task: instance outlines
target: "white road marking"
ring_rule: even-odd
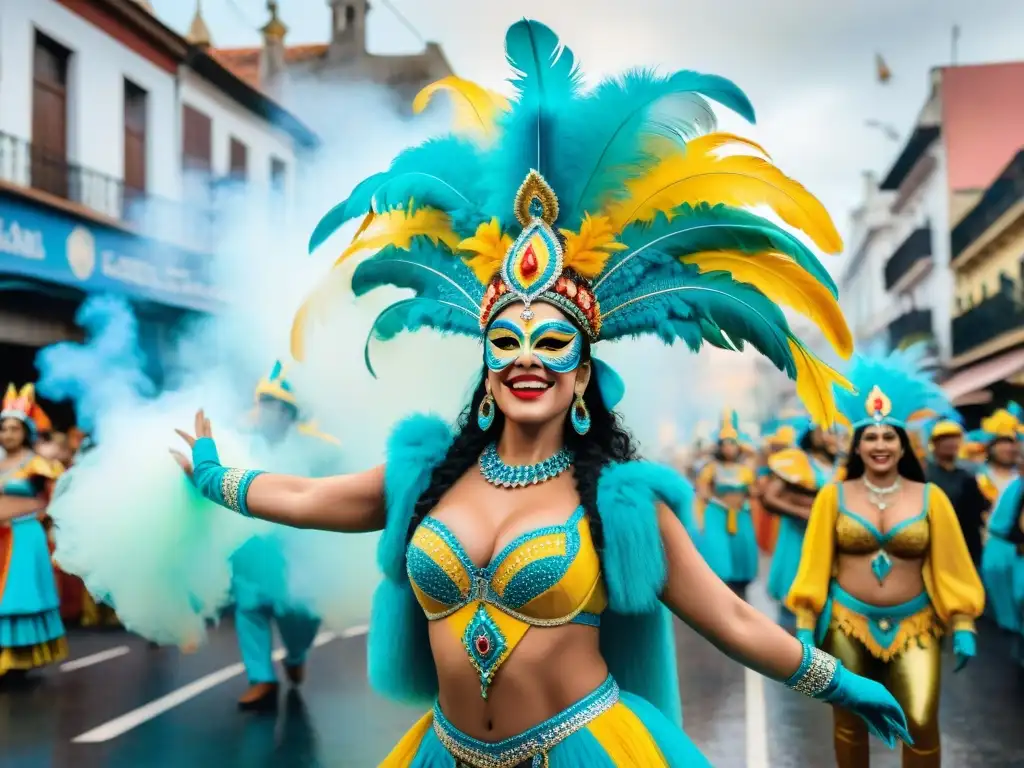
[[[70,672],[97,664],[128,654],[131,649],[127,646],[119,646],[90,655],[61,664],[59,668],[62,673]]]
[[[368,625],[358,625],[349,628],[343,631],[340,636],[343,639],[347,639],[367,634],[369,629]]]
[[[745,669],[746,763],[747,768],[769,768],[768,754],[767,723],[764,682],[764,678],[756,672],[750,669]]]
[[[211,673],[153,701],[71,739],[75,743],[99,743],[114,739],[197,696],[243,673],[245,665],[236,663]],[[336,639],[339,636],[332,632],[321,632],[314,641],[313,648],[319,647]],[[285,653],[284,649],[278,649],[273,654],[274,661],[279,661],[284,658]]]

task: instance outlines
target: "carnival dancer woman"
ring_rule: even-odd
[[[288,557],[286,546],[277,533],[287,529],[277,529],[266,534],[253,537],[232,555],[232,593],[235,603],[235,628],[242,658],[250,686],[238,701],[239,709],[245,711],[274,711],[279,703],[279,684],[273,661],[273,628],[275,624],[286,652],[283,662],[286,677],[294,687],[304,682],[306,660],[320,626],[320,616],[289,589],[290,571],[303,569],[303,563]],[[300,436],[315,437],[325,445],[337,441],[314,430],[309,423],[301,424],[298,400],[281,363],[277,361],[269,374],[258,383],[255,393],[256,408],[254,414],[258,453],[267,455],[268,465],[284,468],[291,454],[292,464],[305,470],[311,463],[307,450],[303,451],[293,440]],[[333,469],[339,462],[330,460]],[[322,457],[317,463],[326,464]]]
[[[1024,663],[1024,555],[1024,484],[1019,474],[1008,485],[1000,496],[988,522],[988,538],[984,547],[982,559],[982,570],[988,598],[993,607],[993,613],[1001,627],[1015,634],[1014,654],[1020,663]]]
[[[1021,422],[1022,410],[1018,404],[1011,402],[1007,407],[998,409],[982,420],[978,436],[986,448],[986,459],[978,478],[979,486],[992,505],[996,504],[1000,495],[1017,476],[1016,468],[1019,456],[1018,444],[1024,427]]]
[[[25,672],[63,659],[68,654],[54,570],[52,566],[45,522],[45,510],[54,482],[60,474],[60,466],[36,455],[30,446],[38,430],[49,429],[49,420],[35,401],[33,385],[29,384],[18,390],[10,384],[0,408],[0,446],[5,452],[0,461],[0,675]]]
[[[797,447],[773,454],[768,461],[771,478],[764,492],[763,501],[765,508],[779,518],[779,532],[767,583],[769,596],[780,603],[779,623],[788,629],[795,630],[795,617],[784,604],[798,571],[807,524],[814,500],[821,488],[836,479],[837,469],[835,461],[834,437],[805,418],[797,423]]]
[[[756,472],[756,505],[753,505],[755,533],[759,549],[764,553],[770,555],[774,552],[779,532],[779,517],[769,512],[765,506],[765,494],[773,476],[768,463],[772,455],[793,448],[796,442],[796,431],[792,425],[781,420],[771,420],[762,425],[762,446],[760,460]]]
[[[724,415],[717,437],[717,449],[713,459],[701,471],[697,481],[697,491],[703,510],[699,549],[714,573],[739,595],[744,594],[747,586],[757,575],[758,551],[750,503],[756,480],[754,471],[746,461],[742,450],[737,415],[731,410]]]
[[[839,405],[854,430],[845,481],[824,486],[815,500],[805,538],[799,571],[786,603],[798,616],[798,636],[834,654],[846,667],[884,683],[901,704],[908,717],[913,743],[903,746],[903,766],[920,768],[940,766],[939,700],[941,663],[939,638],[950,634],[960,670],[975,653],[974,620],[983,612],[984,594],[952,506],[939,487],[925,483],[923,470],[913,453],[905,428],[908,417],[923,406],[940,412],[949,407],[941,390],[921,374],[912,348],[881,359],[856,357],[848,376],[860,394],[838,393]],[[869,765],[868,734],[855,715],[837,708],[834,712],[834,744],[839,768],[863,768]]]
[[[388,171],[370,178],[329,214],[313,236],[313,247],[352,216],[366,218],[346,256],[364,249],[379,251],[356,267],[351,284],[358,295],[385,283],[410,288],[417,295],[386,308],[373,328],[377,339],[426,326],[483,340],[485,364],[469,407],[454,431],[434,418],[413,417],[396,428],[385,465],[361,474],[317,480],[225,468],[219,464],[209,422],[200,411],[191,443],[194,483],[207,498],[245,514],[289,524],[343,531],[383,529],[378,557],[385,578],[376,592],[369,641],[369,675],[377,691],[434,705],[384,761],[385,766],[451,767],[453,761],[473,766],[696,766],[708,764],[677,725],[680,713],[669,609],[736,657],[788,685],[860,712],[887,741],[904,736],[902,715],[889,693],[793,638],[735,596],[704,563],[687,534],[689,487],[669,468],[636,461],[635,447],[610,410],[623,396],[622,379],[592,355],[596,342],[650,332],[698,347],[703,338],[726,348],[748,341],[797,378],[803,393],[829,393],[813,384],[839,378],[805,349],[770,296],[804,307],[845,350],[850,341],[824,270],[796,237],[735,205],[765,201],[832,251],[840,246],[834,228],[819,203],[760,156],[717,154],[728,143],[752,151],[753,145],[723,134],[702,135],[714,118],[701,93],[751,116],[745,96],[726,80],[687,72],[665,77],[638,70],[584,93],[573,55],[546,26],[522,20],[505,37],[518,96],[510,103],[456,77],[427,89],[452,91],[478,131],[428,142],[399,156]],[[293,340],[303,341],[303,310]],[[311,310],[330,293],[318,291]]]

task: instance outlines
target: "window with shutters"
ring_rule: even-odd
[[[188,172],[209,174],[211,170],[212,142],[212,123],[210,117],[186,104],[183,108],[183,169]]]
[[[35,37],[33,64],[32,117],[31,184],[35,188],[66,198],[69,192],[69,169],[67,160],[68,128],[67,104],[68,100],[68,66],[71,52],[56,42],[37,31]]]
[[[126,79],[124,83],[124,201],[127,215],[132,204],[144,196],[147,182],[147,107],[148,95],[145,90]]]
[[[238,181],[244,181],[247,177],[247,168],[248,150],[245,144],[233,137],[230,139],[230,167],[229,172],[232,179]]]

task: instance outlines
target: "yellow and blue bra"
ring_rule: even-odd
[[[599,559],[584,510],[580,506],[564,524],[545,527],[517,536],[484,567],[477,567],[450,529],[434,517],[426,517],[418,526],[407,549],[406,568],[413,590],[428,620],[445,620],[465,647],[470,660],[479,675],[484,699],[497,671],[532,626],[550,627],[573,623],[597,626],[608,602]]]

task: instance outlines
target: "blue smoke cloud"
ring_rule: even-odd
[[[41,396],[54,401],[71,400],[75,405],[79,426],[89,432],[95,432],[101,425],[101,414],[118,403],[155,396],[156,388],[145,372],[146,357],[139,345],[138,322],[128,302],[116,296],[95,296],[86,300],[76,314],[76,322],[85,332],[85,342],[62,342],[42,349],[37,355],[35,363],[40,373],[37,390]]]

